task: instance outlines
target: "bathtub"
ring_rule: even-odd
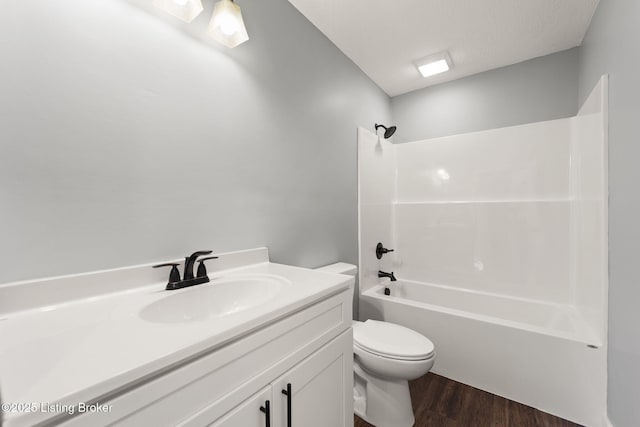
[[[572,306],[525,299],[404,280],[387,284],[391,295],[384,295],[385,285],[378,285],[364,291],[360,297],[360,320],[375,319],[400,324],[422,333],[435,344],[437,357],[432,372],[587,426],[606,426],[606,348],[601,340],[578,310]]]

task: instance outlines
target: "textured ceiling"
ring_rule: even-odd
[[[410,91],[574,47],[580,45],[599,0],[288,0],[299,10],[391,97]],[[413,61],[443,50],[449,50],[454,66],[450,72],[424,79],[418,72]]]

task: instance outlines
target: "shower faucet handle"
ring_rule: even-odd
[[[383,244],[380,242],[379,242],[376,247],[376,255],[377,259],[381,259],[383,255],[390,252],[394,252],[394,249],[390,249],[384,248]]]

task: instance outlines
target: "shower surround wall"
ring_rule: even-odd
[[[605,425],[606,407],[606,159],[606,77],[603,78],[576,117],[394,145],[363,129],[359,130],[360,260],[360,318],[379,318],[412,327],[434,340],[438,354],[434,372],[587,425]],[[386,298],[379,285],[377,270],[394,271],[399,280],[390,286],[392,295]],[[397,250],[377,261],[374,250],[378,240]]]
[[[569,239],[570,207],[569,198],[570,124],[566,119],[398,145],[398,185],[395,228],[397,235],[399,274],[405,279],[447,285],[517,297],[538,299],[565,304],[570,300],[569,275]]]

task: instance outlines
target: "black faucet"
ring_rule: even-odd
[[[209,278],[206,272],[203,262],[210,259],[217,259],[218,257],[214,256],[201,259],[197,277],[194,277],[193,270],[195,262],[199,256],[208,255],[212,253],[212,251],[198,251],[185,258],[185,267],[183,279],[181,281],[177,263],[166,263],[153,266],[153,268],[165,267],[169,266],[172,267],[167,285],[165,290],[174,290],[209,282]]]
[[[189,280],[194,278],[194,271],[193,273],[195,262],[198,257],[206,255],[209,255],[213,252],[209,250],[207,251],[197,251],[192,254],[188,257],[185,258],[184,276],[184,280]]]
[[[392,282],[397,281],[396,277],[395,277],[393,272],[389,273],[381,271],[378,272],[378,277],[381,278],[385,277],[386,278],[390,278]]]

